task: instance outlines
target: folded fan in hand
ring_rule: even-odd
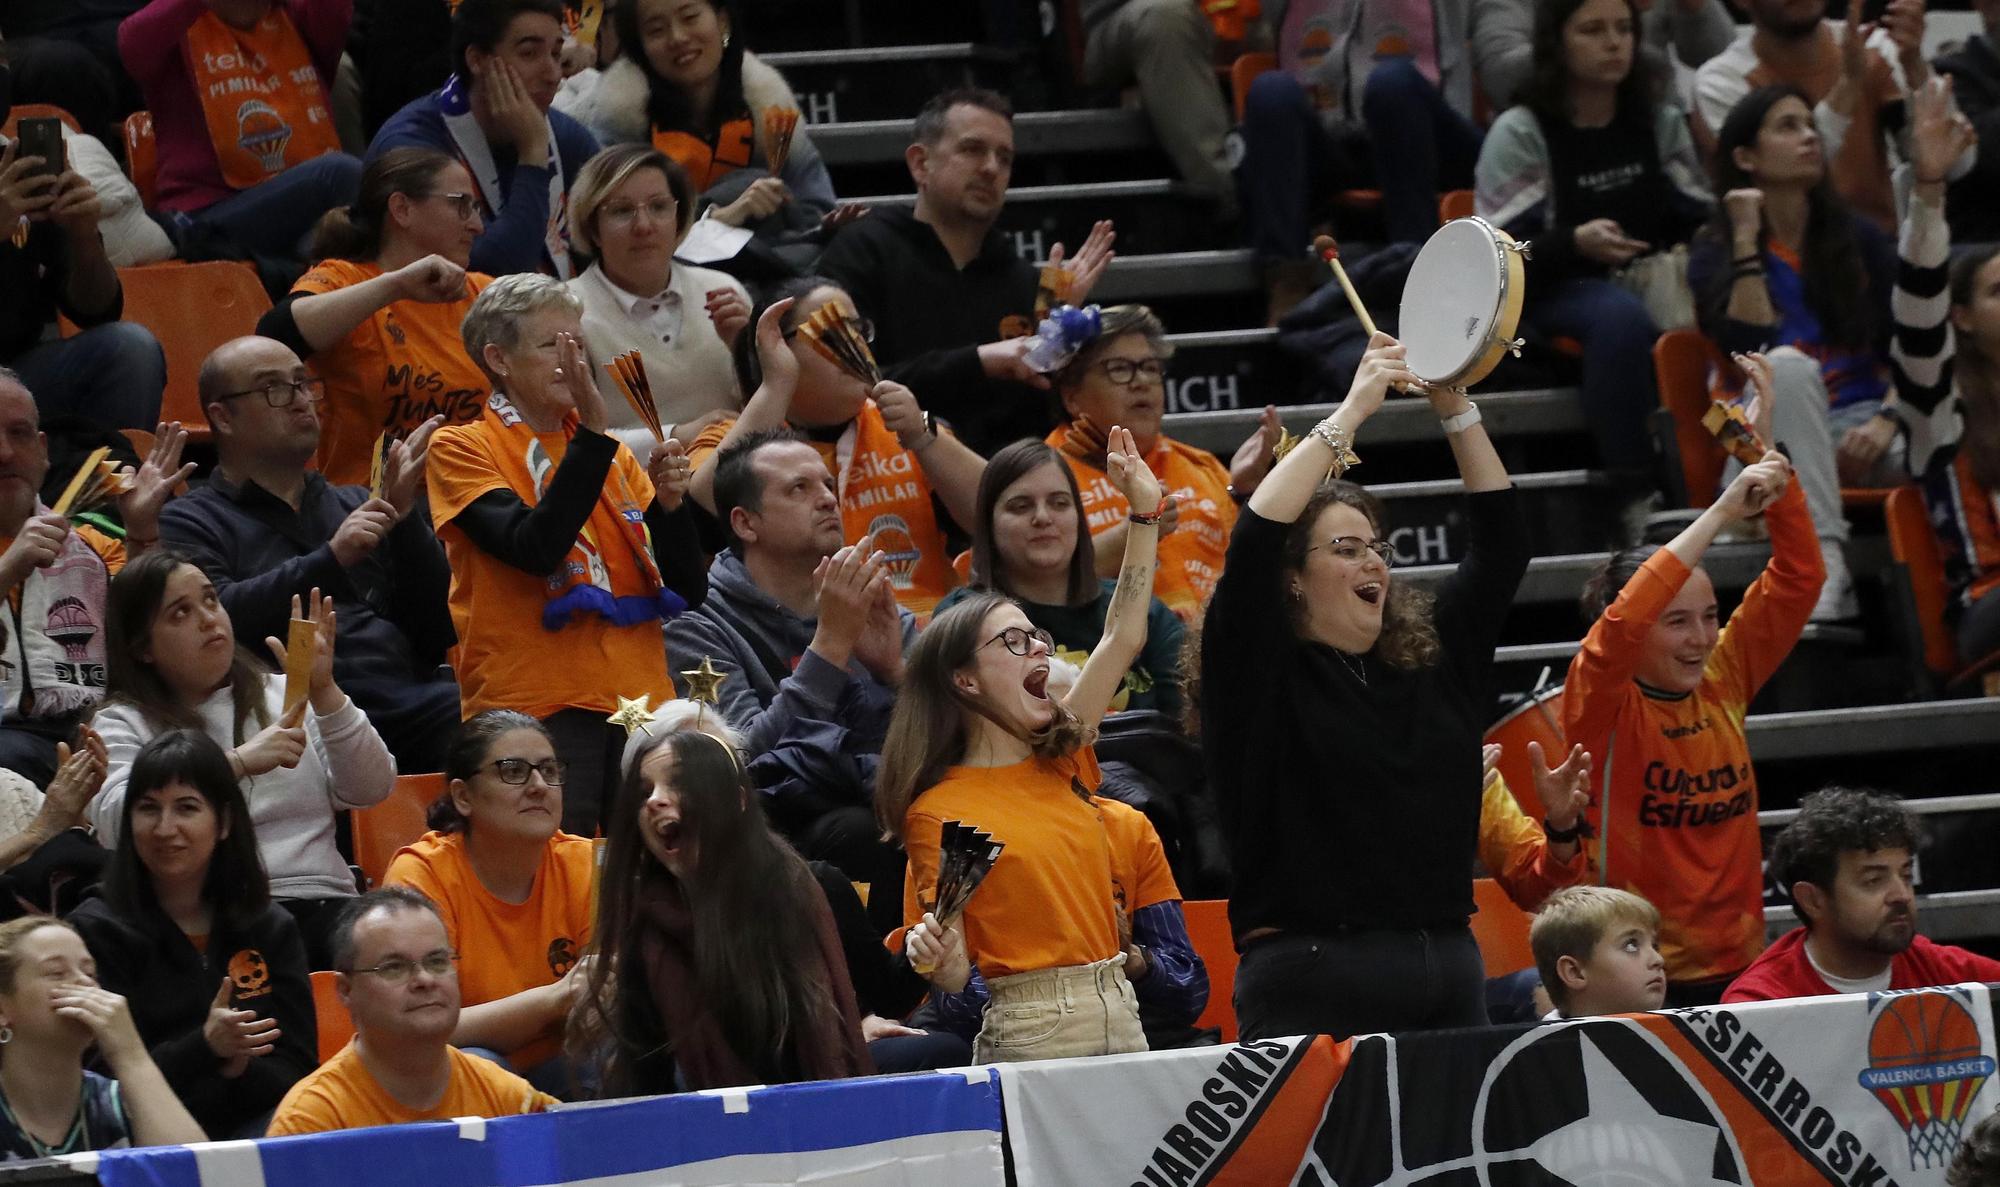
[[[1037,323],[1047,317],[1056,306],[1074,303],[1070,300],[1073,284],[1071,275],[1065,267],[1057,264],[1045,264],[1040,269],[1034,309],[1034,316]]]
[[[108,461],[109,447],[100,447],[91,453],[73,477],[52,509],[56,515],[68,515],[89,511],[112,501],[130,489],[130,476]]]
[[[385,465],[390,442],[390,434],[386,431],[379,435],[373,447],[371,459],[369,490],[371,499],[382,499],[385,482]]]
[[[766,151],[768,170],[774,177],[782,173],[788,158],[800,113],[796,110],[773,107],[765,110],[763,114],[764,129],[766,134]]]
[[[962,915],[972,895],[990,871],[1005,847],[1004,843],[994,840],[990,834],[956,820],[943,822],[940,835],[938,875],[931,912],[947,929]],[[913,966],[920,974],[932,971],[913,962]]]
[[[858,319],[840,305],[830,302],[823,305],[808,318],[800,331],[816,350],[835,364],[872,387],[881,381],[880,370],[866,338],[861,331]]]
[[[1767,451],[1767,447],[1753,426],[1749,423],[1740,407],[1715,400],[1701,420],[1704,426],[1731,456],[1747,466],[1758,463]]]
[[[640,351],[634,350],[615,357],[607,365],[627,401],[658,442],[665,440],[664,428],[650,389],[650,383]]]

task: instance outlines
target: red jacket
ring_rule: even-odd
[[[1725,1004],[1835,994],[1812,966],[1805,949],[1806,928],[1800,926],[1777,940],[1732,982],[1721,999]],[[1954,946],[1937,944],[1918,934],[1908,949],[1892,959],[1890,989],[1902,990],[1969,982],[2000,981],[2000,962]]]

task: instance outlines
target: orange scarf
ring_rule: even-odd
[[[682,598],[664,587],[652,553],[642,505],[615,464],[588,519],[566,558],[545,578],[543,628],[557,631],[575,614],[595,614],[620,627],[674,616],[687,608]],[[503,393],[495,390],[488,400],[486,424],[508,443],[494,453],[509,488],[526,503],[533,506],[545,491],[580,423],[572,412],[554,434],[537,433],[522,417]]]
[[[875,547],[886,554],[897,601],[924,623],[938,601],[959,584],[935,512],[930,485],[917,459],[887,427],[876,404],[870,399],[832,447],[816,442],[835,477],[845,538],[851,542],[873,533]]]
[[[224,182],[237,191],[250,188],[292,167],[340,148],[326,91],[304,41],[281,5],[274,4],[252,30],[234,29],[210,11],[194,22],[184,40],[184,51]]]
[[[712,142],[682,131],[655,128],[652,137],[654,147],[676,161],[689,175],[697,193],[704,192],[732,172],[751,165],[754,157],[754,124],[747,113],[724,123]]]

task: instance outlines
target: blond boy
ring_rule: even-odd
[[[1546,990],[1555,1008],[1549,1017],[1563,1019],[1657,1010],[1664,1001],[1667,982],[1657,939],[1661,921],[1658,910],[1641,896],[1605,886],[1585,885],[1566,888],[1550,896],[1536,916],[1530,931],[1530,944]]]

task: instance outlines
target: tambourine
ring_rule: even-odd
[[[1525,298],[1525,261],[1530,247],[1479,217],[1464,217],[1447,222],[1430,237],[1416,258],[1404,285],[1398,326],[1409,369],[1428,385],[1464,389],[1486,377],[1508,352],[1518,357],[1522,342],[1514,337]]]

